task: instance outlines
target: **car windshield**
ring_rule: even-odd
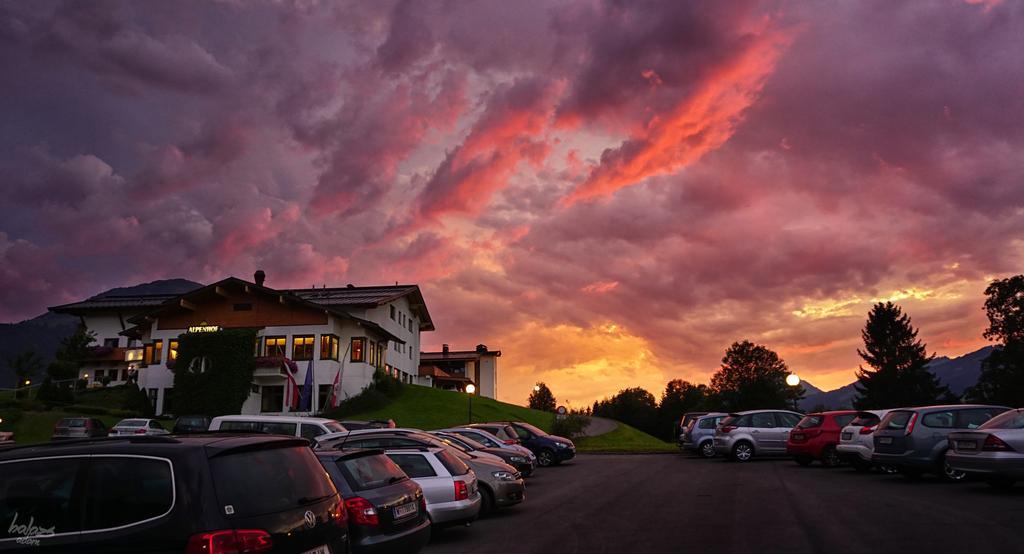
[[[798,422],[797,427],[802,429],[820,427],[824,419],[823,415],[810,415],[806,416]]]
[[[535,435],[540,436],[544,436],[548,434],[548,433],[530,424],[522,422],[517,422],[516,425],[521,428],[526,430]]]
[[[399,466],[386,456],[381,454],[359,456],[355,458],[339,460],[338,465],[353,490],[360,491],[380,488],[407,479],[406,475]]]
[[[981,425],[978,429],[1024,429],[1024,409],[1019,409],[1006,412],[993,418]]]

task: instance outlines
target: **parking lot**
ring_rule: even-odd
[[[528,502],[466,527],[438,532],[424,553],[505,552],[611,553],[688,552],[744,553],[799,552],[857,553],[876,552],[1024,552],[1024,485],[1007,492],[992,491],[982,483],[947,484],[928,476],[914,482],[897,475],[859,474],[847,468],[800,467],[790,460],[758,461],[742,464],[677,455],[582,455],[565,466],[541,469],[528,483]]]

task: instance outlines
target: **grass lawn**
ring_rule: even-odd
[[[678,448],[674,444],[663,441],[620,422],[614,431],[594,437],[584,437],[574,441],[579,452],[677,452]]]
[[[343,418],[352,420],[393,419],[399,427],[409,427],[430,430],[467,424],[469,416],[468,394],[415,385],[405,385],[398,397],[387,406],[381,409],[356,414]],[[481,397],[474,397],[472,401],[473,422],[512,420],[525,421],[549,432],[553,419],[553,414]]]

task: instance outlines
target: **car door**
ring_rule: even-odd
[[[776,412],[776,417],[778,425],[776,432],[779,443],[779,452],[785,452],[789,435],[802,418],[794,414],[783,412]]]
[[[778,451],[779,447],[778,442],[779,442],[778,435],[776,431],[777,425],[774,415],[770,412],[758,412],[750,415],[750,434],[755,442],[755,451],[761,453],[773,453]]]

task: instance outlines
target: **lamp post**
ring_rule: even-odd
[[[799,377],[795,374],[790,373],[786,378],[786,384],[794,388],[800,385],[801,381]],[[794,395],[793,402],[793,410],[798,412],[798,402],[796,397]]]
[[[535,392],[539,392],[540,391],[540,387],[539,385],[535,385],[533,388],[534,393]]]
[[[476,388],[474,384],[471,383],[466,386],[465,390],[469,396],[468,406],[469,406],[468,414],[469,418],[469,423],[472,423],[472,398],[475,392]]]

